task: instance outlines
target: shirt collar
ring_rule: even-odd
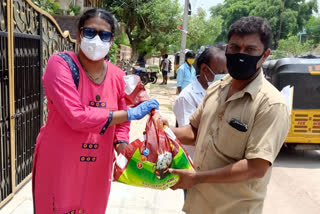
[[[244,96],[245,93],[248,93],[251,97],[254,100],[261,88],[263,79],[263,77],[264,79],[262,67],[261,70],[258,72],[260,72],[256,78],[248,84],[245,88],[240,91],[236,93],[238,95],[231,100],[236,99]],[[220,85],[222,89],[227,86],[231,84],[232,78],[230,75],[227,75],[227,76],[221,79],[221,85]]]
[[[198,80],[199,79],[195,79],[192,84],[192,89],[195,93],[200,94],[204,94],[205,92],[205,90],[202,86]]]
[[[246,93],[250,94],[252,99],[256,99],[255,98],[260,90],[261,88],[264,76],[263,75],[263,71],[261,67],[261,69],[259,72],[260,72],[256,78],[251,82],[243,89],[244,93]]]
[[[184,64],[185,67],[191,68],[190,67],[186,61]]]

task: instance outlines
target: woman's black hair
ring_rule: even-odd
[[[114,35],[115,31],[115,19],[114,19],[112,14],[109,12],[105,10],[97,8],[93,8],[84,12],[82,16],[81,16],[79,20],[78,27],[79,33],[81,29],[85,24],[85,22],[91,18],[99,17],[100,18],[104,20],[109,24],[110,24],[111,28],[111,31]]]

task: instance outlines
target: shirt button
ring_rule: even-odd
[[[78,212],[81,214],[82,212],[81,208]]]

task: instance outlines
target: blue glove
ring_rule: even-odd
[[[159,104],[157,100],[155,99],[151,99],[146,101],[145,101],[137,106],[133,108],[127,110],[128,116],[128,121],[135,120],[139,120],[143,118],[146,114],[150,113],[152,109],[159,109]]]

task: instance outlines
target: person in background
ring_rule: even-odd
[[[145,68],[146,62],[145,55],[146,57],[147,52],[144,51],[141,55],[140,54],[137,60],[137,65],[142,68]]]
[[[208,88],[205,96],[195,112],[190,118],[190,124],[179,128],[170,127],[179,140],[186,145],[196,144],[193,162],[195,170],[168,169],[170,173],[179,175],[179,181],[172,189],[188,189],[188,191],[183,210],[189,214],[237,214],[241,213],[252,214],[261,214],[268,183],[270,179],[273,164],[282,146],[290,127],[290,113],[283,95],[270,83],[264,77],[261,67],[270,54],[269,46],[272,40],[272,33],[271,28],[267,20],[256,16],[250,16],[241,18],[232,25],[228,34],[228,43],[226,52],[228,75]]]
[[[61,213],[84,213],[105,214],[111,185],[114,156],[114,148],[119,154],[128,143],[130,125],[128,121],[141,119],[153,109],[157,109],[159,105],[157,101],[153,99],[145,102],[132,109],[127,109],[124,90],[125,89],[124,72],[114,65],[104,59],[108,53],[112,43],[115,27],[113,16],[105,10],[93,8],[86,11],[80,18],[78,26],[77,41],[80,45],[79,53],[69,52],[63,52],[52,55],[48,61],[42,80],[48,102],[48,115],[46,123],[41,129],[36,142],[32,174],[32,184],[34,208],[34,212],[38,214]]]
[[[177,71],[177,90],[178,94],[188,85],[196,78],[196,72],[193,66],[193,64],[195,60],[195,55],[194,53],[189,51],[189,52],[186,53],[185,58],[185,63],[180,66]]]
[[[196,79],[183,90],[175,101],[173,109],[179,128],[189,124],[189,119],[191,115],[195,112],[198,106],[202,101],[205,95],[206,90],[212,83],[221,79],[227,74],[225,51],[214,47],[210,47],[205,49],[198,57],[196,61],[196,70],[199,70],[200,75],[198,79]],[[193,145],[184,145],[184,146],[190,157],[192,160],[194,154],[195,146]],[[186,196],[186,189],[185,194]]]
[[[162,72],[163,78],[163,82],[159,85],[167,84],[168,74],[169,69],[169,65],[168,54],[164,54],[163,57],[163,59],[161,63],[160,68]]]

